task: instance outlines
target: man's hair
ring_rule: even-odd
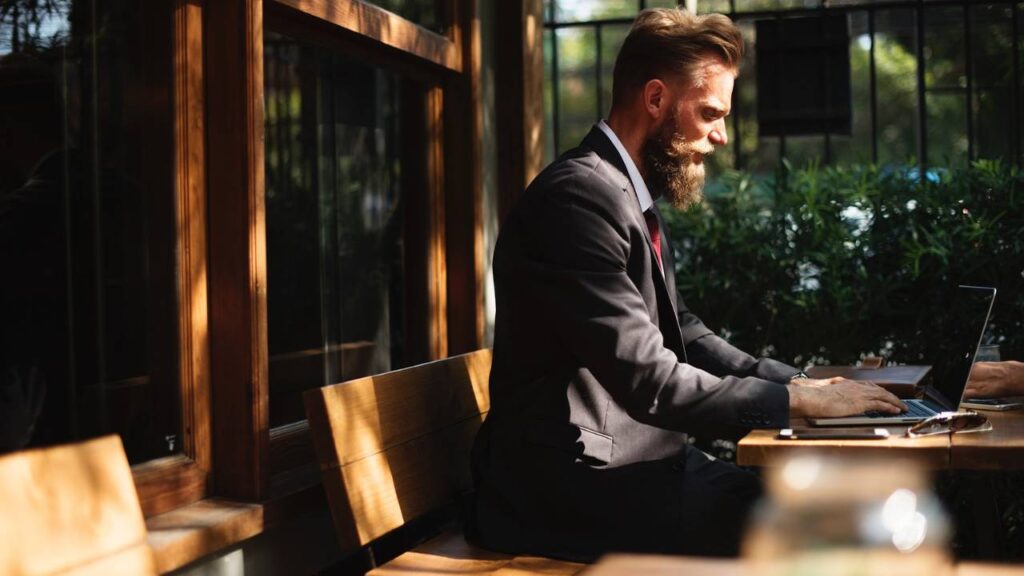
[[[613,106],[624,103],[651,79],[673,76],[689,79],[699,85],[704,79],[695,76],[698,63],[709,55],[718,58],[731,68],[738,69],[744,50],[741,32],[728,17],[718,14],[695,15],[679,8],[651,8],[643,11],[637,16],[617,56],[613,74]]]

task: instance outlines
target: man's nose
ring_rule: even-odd
[[[728,142],[728,136],[724,119],[719,119],[713,127],[708,137],[711,143],[717,146],[725,146]]]

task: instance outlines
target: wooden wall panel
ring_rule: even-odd
[[[481,146],[483,118],[481,82],[481,51],[480,22],[475,9],[475,1],[456,2],[452,35],[463,54],[463,74],[449,76],[445,81],[444,106],[450,112],[445,115],[446,183],[445,207],[446,215],[446,257],[448,265],[447,285],[449,303],[448,324],[448,354],[459,354],[480,348],[483,342],[485,321],[483,295],[484,273],[483,208],[483,183]]]
[[[206,4],[205,31],[207,81],[208,187],[210,261],[209,266],[210,325],[213,390],[213,459],[215,487],[217,494],[250,501],[263,498],[268,482],[268,394],[265,219],[263,127],[263,4],[261,0],[222,0]]]
[[[403,257],[406,323],[406,351],[403,360],[407,366],[445,357],[448,353],[447,320],[447,278],[445,213],[444,108],[443,90],[439,86],[406,80],[402,83],[400,100],[402,133],[401,138],[401,185],[404,207],[404,234]]]
[[[543,161],[543,33],[542,0],[507,0],[496,5],[496,20],[500,23],[495,30],[497,51],[496,58],[496,107],[498,142],[498,175],[499,221],[503,220],[505,215],[525,188],[541,169]]]

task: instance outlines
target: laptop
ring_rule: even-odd
[[[953,316],[962,320],[953,329],[949,337],[953,340],[955,357],[946,369],[940,373],[933,370],[933,382],[924,388],[924,399],[903,400],[909,410],[901,414],[869,413],[844,417],[809,418],[808,422],[813,426],[892,426],[915,423],[944,411],[956,411],[962,400],[978,348],[986,328],[996,293],[996,288],[969,286],[959,286],[956,301],[952,302]]]

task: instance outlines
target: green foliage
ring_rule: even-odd
[[[813,363],[851,363],[868,354],[879,354],[896,363],[938,363],[947,354],[949,328],[958,320],[945,307],[960,283],[998,287],[989,336],[1001,345],[1003,357],[1024,358],[1024,215],[1024,175],[997,162],[979,161],[967,168],[950,172],[932,171],[922,180],[915,169],[881,169],[871,166],[821,168],[814,163],[796,171],[786,164],[774,178],[759,181],[747,173],[728,172],[715,187],[720,191],[686,212],[665,209],[677,261],[677,284],[689,306],[713,328],[742,349],[802,366]]]

